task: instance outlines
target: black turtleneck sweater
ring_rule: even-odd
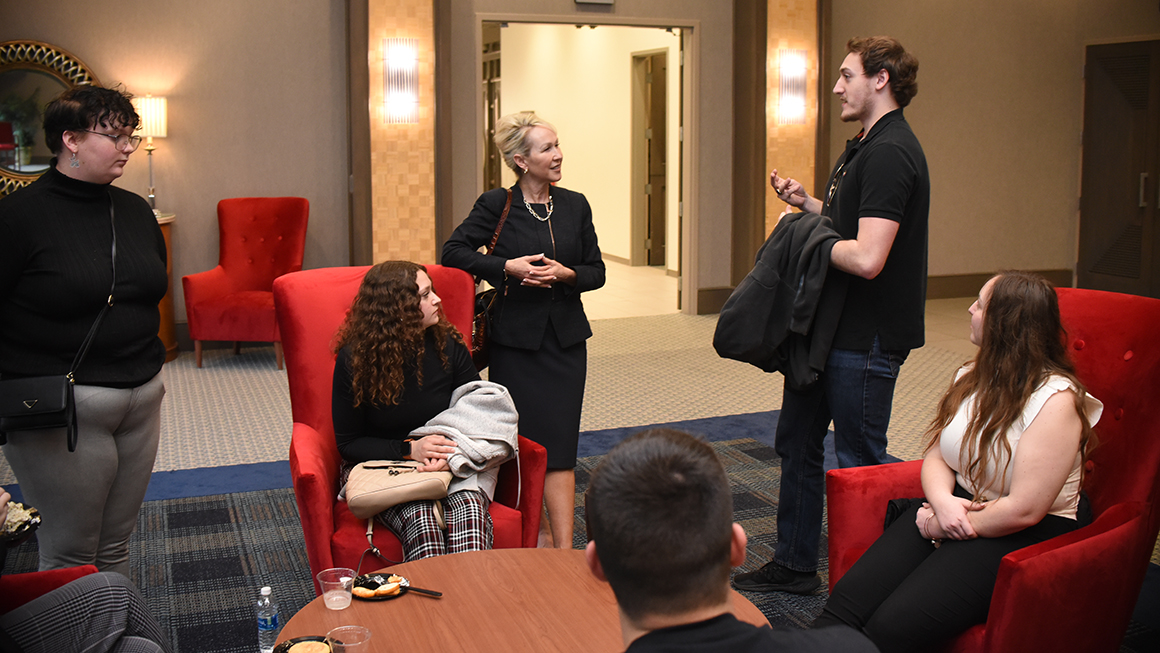
[[[56,170],[56,161],[38,180],[0,200],[0,377],[9,378],[65,374],[106,300],[112,283],[110,201],[114,202],[116,231],[116,282],[113,306],[109,309],[76,376],[76,383],[121,388],[137,387],[151,379],[163,365],[166,351],[158,336],[159,320],[158,304],[167,290],[166,253],[163,236],[145,199],[122,189],[73,179]]]

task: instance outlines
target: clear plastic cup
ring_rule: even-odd
[[[371,631],[363,626],[349,625],[335,628],[328,632],[326,637],[327,643],[331,648],[332,653],[364,653],[369,650],[369,641],[371,637]]]
[[[325,607],[332,610],[341,610],[349,607],[351,600],[351,593],[355,576],[355,571],[348,568],[331,568],[319,572],[316,576],[323,593],[323,599]]]

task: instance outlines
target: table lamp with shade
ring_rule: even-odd
[[[145,149],[148,155],[149,165],[149,191],[148,196],[149,204],[157,215],[153,168],[153,152],[156,148],[153,143],[153,137],[163,138],[167,136],[167,102],[165,97],[144,96],[132,98],[132,102],[141,120],[140,129],[140,135],[146,138],[146,144]]]

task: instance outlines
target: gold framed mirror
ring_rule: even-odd
[[[36,41],[19,40],[0,43],[0,196],[4,196],[36,179],[48,166],[51,153],[44,141],[42,118],[45,105],[65,90],[74,86],[85,84],[99,84],[98,79],[86,65],[70,53],[58,47]]]

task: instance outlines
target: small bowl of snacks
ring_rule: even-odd
[[[41,523],[40,513],[34,508],[15,501],[8,501],[8,513],[0,533],[0,544],[5,544],[9,546],[15,546],[32,534]]]

